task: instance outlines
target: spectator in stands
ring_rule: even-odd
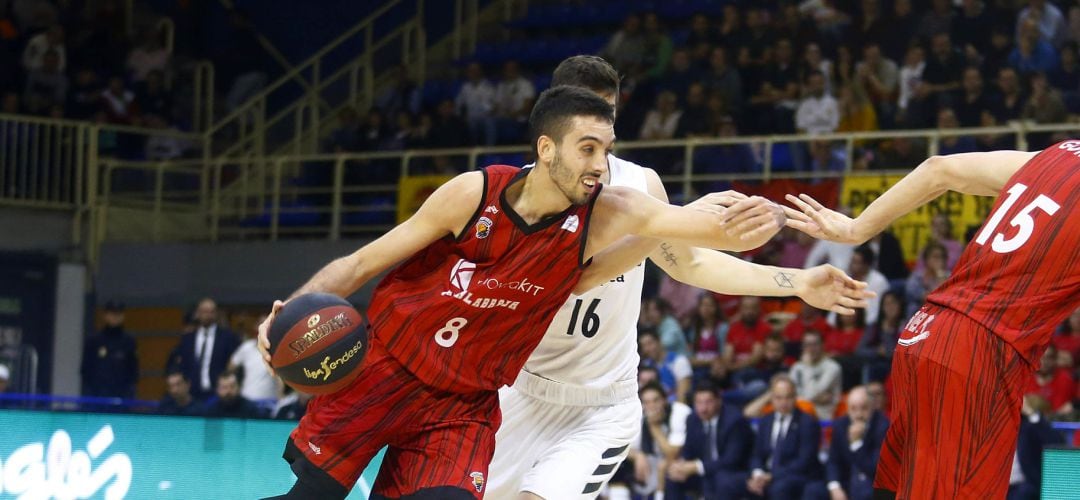
[[[495,101],[495,88],[486,78],[480,63],[469,63],[466,69],[466,80],[463,84],[455,100],[456,111],[466,119],[472,137],[479,144],[491,146],[495,144],[496,136],[495,122],[493,114]]]
[[[191,387],[190,381],[182,371],[171,371],[166,375],[167,395],[159,402],[158,413],[166,415],[200,416],[205,414],[205,409],[201,403],[193,397],[190,391]]]
[[[805,47],[809,44],[822,38],[818,28],[814,21],[803,16],[795,2],[789,2],[781,4],[779,13],[773,26],[778,37],[790,39],[795,47]]]
[[[873,496],[873,483],[881,447],[889,425],[888,419],[879,411],[872,410],[866,388],[861,385],[850,390],[847,399],[848,414],[833,421],[833,429],[826,467],[826,484],[818,483],[807,488],[820,488],[824,486],[828,493],[822,491],[817,494],[823,498],[845,498],[851,500],[870,500]]]
[[[899,85],[899,69],[896,62],[882,55],[880,46],[874,41],[862,47],[863,60],[855,66],[855,75],[858,85],[857,90],[864,90],[873,106],[876,113],[888,123],[895,111],[895,103],[897,98]],[[868,1],[876,4],[876,0],[868,0]]]
[[[1022,116],[1026,120],[1031,120],[1038,124],[1066,123],[1068,117],[1061,91],[1050,86],[1044,73],[1040,72],[1031,74],[1030,79],[1031,94],[1025,105]],[[1032,134],[1029,138],[1033,149],[1040,149],[1050,146],[1056,137],[1048,133]]]
[[[651,329],[657,333],[666,352],[689,356],[690,350],[684,333],[672,310],[670,299],[657,297],[643,300],[638,323],[638,330]],[[693,311],[694,306],[697,302],[696,298],[703,292],[699,289],[686,287],[687,295],[682,295],[691,308],[686,312]],[[671,297],[664,294],[662,285],[661,290],[661,297]]]
[[[1014,39],[1009,28],[1001,26],[993,26],[991,29],[991,36],[989,46],[980,47],[980,55],[982,59],[980,67],[985,76],[998,75],[1001,68],[1010,66],[1009,62],[1009,58],[1012,53],[1014,44]]]
[[[998,74],[997,83],[1000,94],[995,111],[995,118],[1000,122],[1006,123],[1020,118],[1026,102],[1026,97],[1021,86],[1019,76],[1016,70],[1010,67],[1004,67],[999,70]]]
[[[65,72],[67,65],[67,55],[64,43],[64,29],[59,25],[53,25],[47,30],[31,38],[27,43],[22,55],[22,64],[25,71],[29,72],[41,69],[43,67],[46,54],[51,51],[55,53],[57,60],[57,69],[61,72]]]
[[[761,81],[758,75],[765,67],[769,60],[769,51],[773,44],[773,36],[767,23],[768,13],[766,9],[750,3],[745,9],[745,20],[742,27],[726,41],[725,45],[731,44],[737,66],[744,77],[753,77],[753,81],[747,82],[747,88],[757,89]]]
[[[957,100],[955,107],[955,114],[960,126],[965,127],[976,127],[980,125],[982,112],[991,109],[992,99],[985,90],[981,72],[977,66],[968,66],[963,73],[961,96]]]
[[[262,404],[267,401],[272,401],[277,399],[280,388],[279,380],[267,370],[257,346],[257,328],[250,328],[247,337],[236,350],[231,357],[227,371],[232,371],[240,374],[243,381],[240,393],[243,397],[257,404]],[[259,318],[252,326],[259,325],[265,320],[265,316]]]
[[[100,108],[106,115],[108,123],[127,125],[134,123],[137,117],[137,109],[134,93],[127,89],[122,78],[117,75],[109,79],[108,86],[100,94]]]
[[[1058,55],[1056,49],[1047,41],[1040,39],[1039,29],[1035,21],[1031,19],[1027,19],[1021,24],[1020,33],[1016,46],[1009,56],[1009,64],[1024,74],[1035,72],[1049,72],[1057,68],[1058,62]]]
[[[916,31],[916,35],[924,39],[929,39],[940,34],[946,34],[950,32],[956,14],[949,0],[931,0],[931,9],[925,13],[920,20]]]
[[[310,394],[289,389],[292,391],[280,400],[272,415],[273,419],[284,420],[300,420],[305,414],[309,401],[314,397]]]
[[[1078,50],[1077,43],[1071,41],[1063,45],[1060,54],[1060,62],[1059,66],[1048,74],[1049,83],[1053,87],[1061,91],[1066,97],[1071,96],[1075,96],[1080,89],[1080,64],[1078,64]],[[1080,14],[1080,8],[1076,11]]]
[[[329,135],[324,146],[324,150],[331,153],[350,152],[359,150],[358,142],[360,133],[359,128],[359,117],[354,107],[348,106],[341,110],[337,117],[338,122],[337,126]]]
[[[636,14],[631,14],[626,17],[620,30],[615,33],[602,50],[600,55],[618,69],[620,73],[632,78],[636,78],[640,75],[646,49],[646,38],[641,28],[641,18]]]
[[[865,309],[857,309],[854,315],[837,315],[836,320],[836,327],[821,333],[824,341],[824,352],[834,358],[848,357],[854,354],[858,344],[865,332]]]
[[[59,57],[55,51],[51,50],[46,52],[40,66],[28,72],[24,95],[25,108],[28,113],[42,115],[47,113],[48,109],[57,104],[64,105],[69,82],[67,77],[59,68]]]
[[[677,124],[675,136],[679,138],[696,137],[704,137],[713,135],[714,129],[713,122],[715,116],[707,104],[705,86],[699,82],[693,82],[688,87],[686,93],[686,106]]]
[[[673,138],[682,115],[682,110],[678,108],[678,101],[676,95],[669,91],[664,91],[658,94],[655,107],[649,110],[642,125],[639,135],[639,140],[663,140]]]
[[[778,373],[787,373],[790,368],[785,356],[786,350],[784,338],[778,334],[772,333],[765,338],[762,358],[758,363],[743,368],[733,373],[731,377],[735,389],[724,394],[725,399],[741,405],[766,393],[771,379]],[[724,362],[725,367],[730,366]]]
[[[433,120],[429,136],[429,145],[434,148],[452,148],[465,146],[471,143],[468,124],[459,116],[455,112],[455,105],[453,100],[447,99],[440,103],[437,109],[437,114]]]
[[[829,134],[835,131],[839,123],[840,117],[838,104],[835,98],[825,92],[825,82],[824,75],[819,71],[809,72],[805,83],[806,87],[805,95],[799,106],[795,116],[795,126],[800,133],[815,135],[820,134]]]
[[[1017,445],[1011,470],[1007,500],[1038,500],[1040,491],[1043,449],[1049,445],[1059,445],[1065,443],[1063,436],[1053,428],[1045,415],[1048,409],[1048,402],[1040,396],[1029,394],[1024,397],[1020,426]]]
[[[393,116],[402,111],[416,115],[421,112],[422,102],[422,93],[420,87],[411,80],[407,66],[399,65],[393,69],[392,82],[374,101],[374,106],[389,116]]]
[[[710,93],[717,94],[723,99],[723,106],[732,114],[739,114],[743,101],[743,80],[738,70],[729,64],[729,53],[725,47],[717,46],[712,49],[710,56],[708,69],[703,77],[703,81]]]
[[[899,77],[899,94],[897,104],[898,113],[897,118],[898,123],[908,125],[920,122],[922,110],[920,105],[917,101],[919,90],[922,86],[923,76],[926,66],[924,49],[917,45],[913,45],[907,49],[903,66],[900,70]]]
[[[862,338],[856,348],[856,353],[863,361],[865,367],[863,377],[864,383],[873,380],[879,381],[884,379],[890,371],[892,358],[896,347],[896,343],[907,321],[906,304],[901,294],[891,290],[880,297],[880,313],[877,321],[867,325]]]
[[[714,296],[709,293],[702,293],[697,303],[697,309],[691,316],[688,322],[687,332],[689,336],[692,355],[690,360],[695,372],[695,379],[701,379],[705,378],[714,358],[720,357],[724,350],[724,345],[727,334],[728,326]]]
[[[887,230],[874,236],[868,243],[874,251],[878,258],[878,262],[877,269],[891,282],[897,280],[901,280],[906,279],[910,272],[904,259],[903,251],[898,240],[891,231]]]
[[[800,81],[805,82],[813,71],[820,71],[825,79],[825,93],[830,94],[834,94],[833,75],[833,65],[832,61],[823,57],[820,46],[817,43],[811,42],[804,46],[803,58],[798,67],[797,76]]]
[[[751,461],[752,473],[746,484],[750,493],[772,500],[799,498],[806,483],[820,473],[820,464],[816,456],[820,446],[821,433],[817,422],[813,416],[804,413],[795,407],[796,391],[795,383],[785,375],[779,375],[773,378],[770,389],[770,398],[774,411],[760,420]]]
[[[685,45],[693,50],[697,50],[701,46],[709,46],[716,45],[720,40],[709,19],[705,14],[698,12],[691,17],[689,33],[686,40]]]
[[[817,240],[814,244],[809,253],[803,267],[808,268],[827,263],[841,269],[846,269],[850,263],[855,247],[854,245],[841,244],[822,240]],[[846,214],[850,214],[850,209],[842,206],[839,211]]]
[[[1018,43],[1023,38],[1024,24],[1030,22],[1035,24],[1039,39],[1047,42],[1055,46],[1060,46],[1065,40],[1068,34],[1064,15],[1054,4],[1045,0],[1029,0],[1029,6],[1021,10],[1016,20],[1016,37]]]
[[[691,491],[698,492],[705,498],[735,498],[745,494],[747,477],[746,471],[753,446],[753,431],[739,409],[722,403],[715,390],[710,384],[701,383],[694,390],[694,411],[688,418],[686,424],[686,439],[678,458],[671,463],[667,470],[669,481],[665,498],[682,498],[685,493]]]
[[[951,220],[947,214],[939,213],[933,216],[931,220],[931,235],[930,239],[945,247],[948,253],[947,258],[947,268],[950,270],[954,267],[960,256],[963,250],[963,246],[954,236],[954,228]],[[915,270],[921,269],[923,264],[920,263]]]
[[[868,243],[855,248],[854,252],[851,257],[850,263],[847,267],[850,276],[858,280],[868,282],[868,290],[874,291],[880,298],[889,288],[889,282],[875,267],[876,254]],[[872,323],[877,321],[879,304],[872,301],[866,309],[866,323]]]
[[[946,32],[941,32],[933,35],[931,45],[931,53],[922,76],[922,85],[916,92],[916,99],[922,100],[925,106],[932,108],[947,102],[949,95],[960,88],[960,83],[965,62],[963,54],[954,47],[946,28]]]
[[[173,116],[173,96],[165,86],[164,73],[159,70],[151,70],[142,82],[136,86],[136,101],[139,107],[139,112],[144,115],[152,115],[160,117],[167,123],[171,123]]]
[[[764,67],[761,80],[756,92],[750,99],[750,111],[757,119],[757,131],[769,131],[781,133],[794,133],[797,124],[794,118],[795,110],[798,106],[799,88],[797,69],[793,61],[791,41],[781,37],[773,46],[772,61]],[[826,122],[822,120],[814,120],[810,123],[819,125]],[[811,90],[810,95],[816,95],[817,87]],[[824,88],[823,75],[821,85],[822,93]],[[827,107],[828,103],[823,103],[821,107]],[[830,129],[836,129],[834,124]]]
[[[368,111],[366,119],[360,126],[358,130],[357,147],[359,151],[378,151],[390,149],[388,146],[391,141],[391,132],[385,116],[380,110],[373,108]]]
[[[883,54],[887,57],[898,61],[904,58],[909,49],[912,45],[918,20],[912,8],[912,0],[893,0],[891,15],[885,15],[888,19],[888,28],[876,34],[877,40],[881,45]]]
[[[68,93],[66,107],[66,113],[68,117],[79,120],[92,120],[101,107],[101,100],[102,87],[97,74],[92,68],[85,67],[78,70],[73,85]]]
[[[1065,321],[1057,330],[1051,340],[1052,344],[1060,351],[1068,352],[1075,361],[1080,361],[1080,308],[1077,308]]]
[[[724,356],[729,365],[737,370],[757,364],[763,356],[763,342],[771,331],[771,327],[763,320],[761,312],[761,298],[753,296],[745,296],[740,299],[738,315],[730,324],[724,350]]]
[[[860,7],[855,14],[849,30],[845,45],[856,47],[864,47],[870,44],[876,44],[882,33],[892,28],[889,20],[882,17],[882,6],[880,0],[861,0]]]
[[[783,335],[785,342],[789,343],[797,349],[801,345],[804,334],[808,331],[815,331],[823,335],[827,335],[833,328],[827,322],[823,311],[803,302],[801,307],[800,312],[797,316],[786,325],[783,331]]]
[[[981,134],[976,137],[976,143],[979,151],[987,151],[1016,149],[1015,135],[1010,133],[993,133],[991,134]],[[990,109],[982,111],[980,126],[985,127],[995,127],[1001,125],[995,117],[994,112]]]
[[[196,398],[202,400],[213,394],[213,383],[226,368],[230,358],[239,345],[239,341],[233,333],[223,326],[218,325],[218,311],[216,302],[209,298],[204,298],[199,303],[195,311],[194,319],[197,325],[195,331],[182,336],[178,345],[170,354],[169,365],[182,371],[187,379],[194,382],[191,391]]]
[[[939,148],[939,154],[945,155],[968,152],[972,152],[976,150],[975,139],[971,136],[963,136],[950,135],[941,138]],[[945,130],[959,128],[960,124],[952,108],[944,107],[938,110],[936,123],[938,129]]]
[[[671,55],[670,67],[658,82],[658,85],[664,90],[668,90],[674,93],[680,100],[684,104],[689,104],[683,100],[687,95],[690,84],[701,81],[701,74],[697,68],[693,66],[689,51],[684,48],[674,49]]]
[[[138,358],[135,339],[124,331],[124,304],[114,301],[108,301],[104,307],[104,328],[95,335],[89,336],[84,343],[80,372],[82,377],[82,392],[83,396],[126,398],[133,398],[139,377]]]
[[[664,491],[664,481],[668,464],[675,460],[686,441],[688,419],[693,410],[687,405],[679,401],[669,402],[669,398],[660,383],[652,382],[641,385],[639,393],[643,411],[642,430],[630,448],[627,461],[632,463],[634,471],[634,492],[639,495],[648,495]]]
[[[989,7],[984,0],[963,0],[961,8],[953,20],[951,32],[953,41],[966,53],[974,51],[979,51],[990,45],[991,31],[986,28],[1000,25],[1000,21],[996,7]]]
[[[168,49],[162,44],[161,33],[154,30],[149,30],[144,34],[140,45],[131,50],[127,57],[126,66],[133,82],[140,82],[146,79],[151,72],[165,73],[168,69],[171,55]]]
[[[1077,388],[1073,375],[1068,368],[1059,367],[1057,360],[1057,349],[1052,343],[1043,354],[1039,367],[1033,375],[1026,392],[1041,395],[1049,404],[1047,413],[1056,413],[1066,408],[1076,394]]]
[[[809,146],[810,163],[808,170],[813,172],[834,173],[843,172],[846,167],[846,161],[844,149],[838,148],[834,148],[829,141],[819,141],[810,141]]]
[[[804,334],[802,342],[803,350],[799,361],[794,364],[791,369],[791,377],[795,384],[798,397],[812,402],[817,414],[817,418],[824,420],[831,419],[840,400],[841,390],[841,368],[839,364],[825,353],[823,347],[823,338],[821,334],[811,330]]]
[[[517,61],[511,60],[504,63],[502,77],[495,89],[494,110],[499,142],[513,144],[519,144],[527,141],[527,122],[536,94],[536,89],[532,82],[520,74],[520,67]]]
[[[672,352],[666,352],[655,331],[649,330],[639,330],[638,338],[639,350],[642,365],[655,368],[659,376],[659,381],[669,395],[672,401],[685,402],[691,386],[692,376],[692,369],[689,361],[686,356]]]
[[[927,294],[937,288],[951,273],[948,263],[948,252],[944,246],[932,240],[923,249],[921,255],[922,266],[915,271],[909,278],[905,286],[906,300],[909,305],[907,313],[910,315],[915,313],[924,301]]]
[[[263,416],[262,412],[256,404],[242,396],[240,390],[242,382],[237,373],[233,371],[225,370],[217,378],[216,397],[208,402],[206,408],[206,415],[210,417],[243,418],[259,418]]]

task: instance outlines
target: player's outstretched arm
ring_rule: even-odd
[[[292,294],[291,298],[305,293],[318,292],[332,293],[346,298],[371,279],[448,234],[455,234],[466,225],[479,204],[483,194],[484,185],[482,172],[469,172],[456,177],[440,187],[428,198],[414,215],[382,236],[352,253],[332,261],[314,275],[311,279]],[[269,316],[259,327],[259,346],[265,359],[269,360],[267,331],[275,315],[284,303],[276,300]]]
[[[785,197],[799,209],[784,208],[788,218],[787,225],[815,237],[850,244],[861,244],[882,231],[898,218],[918,208],[950,190],[968,194],[988,196],[997,195],[1016,171],[1031,159],[1038,152],[1004,151],[968,153],[930,157],[873,202],[855,220],[825,207],[808,195]]]

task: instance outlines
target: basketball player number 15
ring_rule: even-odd
[[[1012,226],[1018,228],[1017,234],[1007,239],[1003,233],[997,233],[991,245],[993,251],[1004,254],[1012,252],[1024,245],[1031,236],[1034,229],[1034,221],[1032,214],[1037,208],[1050,215],[1054,214],[1060,209],[1060,205],[1047,196],[1041,194],[1027,205],[1008,223]],[[992,216],[975,241],[980,245],[984,245],[995,232],[1005,215],[1016,203],[1018,199],[1027,189],[1027,185],[1016,183],[1007,190],[1008,196],[999,208]]]

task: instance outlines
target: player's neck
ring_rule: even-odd
[[[521,180],[507,187],[505,194],[506,200],[517,214],[528,224],[534,224],[548,217],[561,213],[569,207],[571,203],[551,179],[546,169],[539,166],[534,168]]]

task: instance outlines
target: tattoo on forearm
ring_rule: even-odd
[[[793,273],[779,272],[773,278],[777,285],[782,288],[794,288],[792,281],[791,281],[794,275]]]
[[[666,262],[673,266],[677,266],[677,259],[675,255],[671,251],[671,245],[665,242],[660,245],[660,248]]]

